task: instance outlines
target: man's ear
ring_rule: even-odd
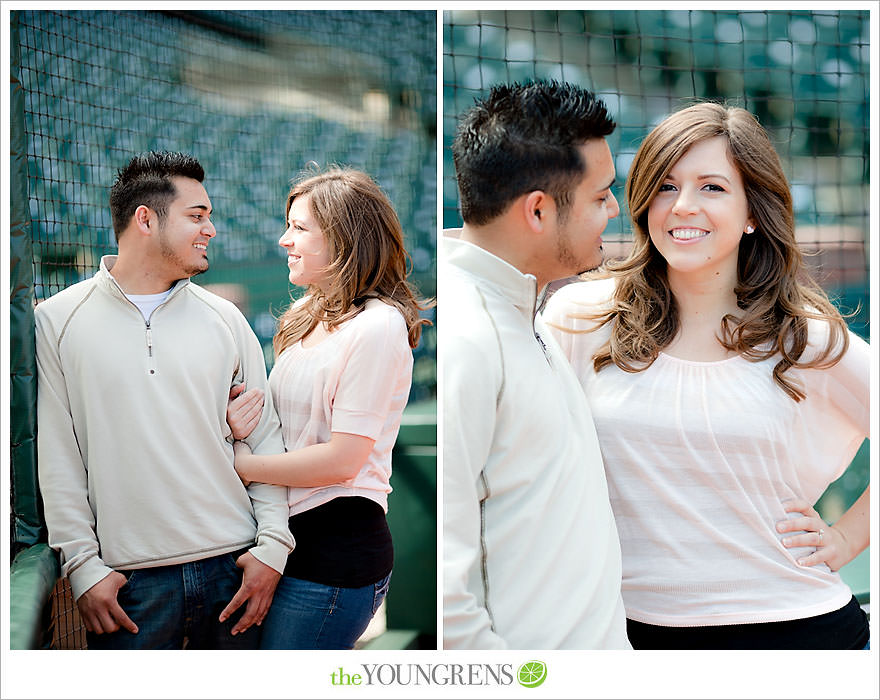
[[[555,204],[552,198],[540,189],[529,193],[524,197],[521,204],[524,217],[530,229],[537,233],[543,233],[547,228],[549,218],[555,214]]]
[[[145,205],[139,205],[135,211],[133,216],[133,220],[138,229],[142,234],[149,235],[154,232],[156,225],[157,219],[154,211]]]

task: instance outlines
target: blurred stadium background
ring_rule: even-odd
[[[11,15],[12,121],[11,348],[12,555],[21,554],[15,578],[36,602],[13,600],[14,646],[81,646],[84,640],[70,616],[70,602],[53,595],[50,620],[37,592],[56,576],[53,564],[39,548],[24,549],[45,540],[35,477],[35,430],[32,305],[95,273],[102,255],[116,253],[107,196],[116,172],[136,153],[153,148],[193,153],[204,166],[218,234],[212,243],[211,269],[195,281],[238,303],[263,344],[268,368],[273,364],[271,341],[277,316],[300,290],[288,286],[284,251],[276,244],[285,227],[283,207],[291,179],[310,163],[349,165],[369,172],[387,192],[401,219],[412,264],[412,278],[423,297],[435,296],[436,205],[436,13],[432,11],[14,11]],[[389,604],[389,625],[415,628],[429,637],[435,624],[436,327],[427,328],[417,349],[410,404],[395,456],[395,490],[390,507],[410,539],[395,536],[398,559]],[[393,597],[406,604],[407,577],[417,581],[408,606],[425,609],[418,621],[392,615]]]
[[[719,101],[751,110],[770,133],[793,189],[797,236],[819,280],[844,313],[852,313],[851,329],[869,339],[869,11],[840,10],[735,10],[519,11],[449,10],[443,17],[443,228],[461,227],[451,147],[458,117],[495,83],[552,78],[580,85],[601,95],[618,125],[608,141],[615,158],[618,177],[614,193],[621,206],[621,215],[610,223],[604,235],[606,258],[624,255],[631,235],[622,186],[640,141],[662,118],[697,99]],[[831,486],[818,504],[826,519],[836,520],[869,482],[869,448],[866,440],[849,470]],[[867,601],[869,556],[867,552],[848,566],[851,586]]]

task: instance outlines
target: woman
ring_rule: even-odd
[[[392,542],[386,519],[392,451],[410,389],[414,348],[426,320],[419,318],[420,304],[406,280],[406,255],[400,223],[387,197],[368,175],[354,170],[334,169],[296,183],[286,199],[287,229],[279,242],[287,251],[290,283],[306,287],[306,295],[282,314],[274,341],[276,360],[268,381],[288,452],[280,455],[251,455],[245,443],[235,442],[235,467],[242,479],[289,486],[290,529],[297,541],[262,627],[262,649],[352,649],[386,594],[392,566]],[[230,403],[228,420],[238,441],[247,435],[258,417],[262,396],[248,391]]]
[[[853,334],[819,287],[807,279],[795,238],[791,194],[777,155],[763,129],[746,110],[705,103],[680,110],[658,125],[638,149],[625,188],[634,228],[634,246],[627,260],[609,266],[613,278],[568,285],[551,298],[546,314],[589,396],[599,437],[623,553],[623,594],[628,620],[628,634],[634,648],[864,648],[869,638],[866,617],[836,571],[868,546],[869,490],[831,527],[812,508],[829,483],[841,475],[869,431],[869,345]]]

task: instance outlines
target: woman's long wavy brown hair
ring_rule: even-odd
[[[673,113],[652,130],[637,151],[624,188],[634,232],[633,250],[625,260],[607,263],[607,270],[618,279],[610,311],[590,317],[604,325],[613,321],[610,341],[593,356],[595,371],[613,363],[626,372],[641,372],[653,363],[661,349],[670,343],[679,331],[678,308],[668,282],[665,261],[650,240],[647,209],[673,166],[693,144],[720,135],[727,139],[729,156],[743,178],[750,216],[757,230],[742,237],[738,253],[738,282],[735,289],[740,315],[725,315],[721,323],[719,340],[724,347],[751,361],[765,360],[779,351],[781,358],[772,371],[775,382],[796,402],[806,395],[786,373],[789,368],[825,368],[837,363],[849,345],[845,322],[819,285],[809,276],[796,240],[790,189],[778,156],[767,135],[752,114],[743,109],[702,102]],[[827,344],[814,358],[800,362],[808,341],[808,319],[826,320],[831,328]]]
[[[285,221],[295,198],[308,195],[311,212],[326,238],[330,249],[330,261],[327,271],[330,282],[323,291],[313,284],[305,290],[308,297],[304,303],[290,306],[282,315],[273,342],[276,357],[285,349],[307,335],[322,321],[331,330],[360,313],[369,299],[376,298],[397,308],[406,322],[410,347],[417,347],[422,326],[431,322],[420,317],[419,311],[432,307],[433,302],[419,299],[406,278],[409,257],[405,249],[401,224],[391,202],[376,182],[368,174],[349,168],[333,167],[320,174],[308,176],[293,185],[286,200]]]

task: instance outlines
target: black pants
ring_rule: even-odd
[[[867,617],[854,597],[843,608],[819,616],[779,622],[691,627],[671,627],[648,624],[627,619],[627,633],[633,649],[863,649],[869,640],[869,630]]]

